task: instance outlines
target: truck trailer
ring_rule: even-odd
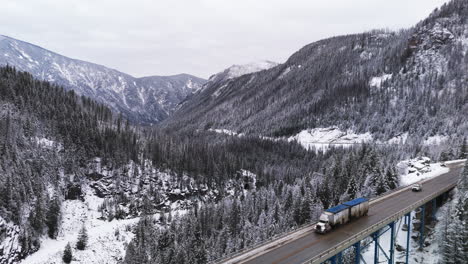
[[[362,216],[367,215],[369,208],[369,199],[361,197],[330,208],[323,212],[320,217],[318,222],[315,227],[315,231],[318,233],[325,233],[331,230],[335,226],[344,224],[350,221],[350,220],[358,218]]]

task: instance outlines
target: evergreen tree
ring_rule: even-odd
[[[59,223],[60,217],[60,200],[59,198],[56,194],[53,199],[50,202],[50,206],[48,211],[47,212],[46,220],[46,224],[48,228],[48,234],[50,238],[56,238],[58,230]]]
[[[81,228],[78,236],[78,240],[76,246],[77,249],[79,250],[83,250],[86,248],[88,239],[87,231],[85,225],[83,224],[82,228]]]
[[[34,208],[34,210],[30,212],[29,220],[31,224],[31,225],[37,232],[42,233],[44,225],[44,217],[45,219],[44,212],[44,208],[43,203],[41,200],[42,196],[39,196],[36,201]]]
[[[398,176],[393,168],[388,168],[385,177],[387,187],[388,185],[389,190],[392,190],[398,187],[398,184],[399,180]]]
[[[462,143],[460,147],[459,154],[458,158],[460,159],[464,159],[467,158],[468,154],[468,150],[467,141],[466,137],[464,137]]]
[[[70,263],[72,260],[72,249],[69,242],[66,246],[63,253],[62,260],[66,263]]]
[[[468,194],[468,160],[466,160],[464,166],[464,167],[461,173],[460,178],[457,184],[457,187],[460,191],[461,195],[466,194]]]
[[[348,185],[347,190],[348,191],[346,191],[349,197],[347,197],[351,200],[355,198],[356,198],[356,194],[358,193],[358,186],[356,180],[354,176],[351,176],[351,178]]]

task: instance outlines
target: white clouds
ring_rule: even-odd
[[[377,28],[388,28],[395,29],[411,26],[426,16],[436,7],[442,4],[445,0],[352,0],[294,0],[290,1],[278,0],[232,0],[228,1],[216,0],[174,0],[170,1],[130,0],[121,1],[109,0],[7,0],[2,2],[0,13],[0,33],[33,43],[68,56],[106,65],[137,76],[157,74],[161,75],[185,72],[207,77],[233,64],[241,64],[264,59],[282,62],[290,55],[304,45],[322,38],[340,34],[354,33]]]

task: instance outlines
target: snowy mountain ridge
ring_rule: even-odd
[[[0,65],[7,65],[14,66],[17,70],[30,72],[36,78],[58,84],[73,90],[78,94],[88,96],[108,105],[114,110],[122,113],[132,121],[145,124],[151,124],[159,122],[168,117],[175,109],[178,103],[186,97],[197,90],[206,82],[202,79],[188,74],[182,74],[170,76],[154,76],[138,78],[101,65],[69,58],[32,44],[1,35],[0,40]]]
[[[215,76],[197,93],[162,124],[172,129],[201,130],[221,128],[242,133],[278,137],[290,137],[308,129],[337,126],[344,130],[352,129],[357,134],[371,133],[375,141],[386,142],[406,133],[423,140],[436,135],[462,137],[466,132],[466,117],[461,117],[451,124],[451,117],[467,110],[464,99],[467,93],[466,84],[466,53],[468,49],[468,35],[465,0],[454,3],[460,8],[444,7],[410,29],[397,32],[377,30],[359,34],[332,37],[309,44],[290,56],[286,62],[270,69],[242,76],[222,82],[215,82]]]
[[[233,79],[247,74],[258,72],[263,70],[267,70],[276,66],[280,64],[267,60],[259,61],[241,65],[233,65],[221,72],[213,75],[209,78],[208,82],[215,82],[224,81],[229,79]]]
[[[273,62],[269,61],[265,60],[267,61],[262,61],[254,62],[242,65],[234,65],[225,70],[225,73],[227,70],[228,75],[228,79],[231,79],[239,77],[243,75],[261,71],[263,70],[267,70],[276,66],[280,64]]]

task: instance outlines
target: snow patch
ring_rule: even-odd
[[[353,130],[343,131],[336,127],[330,127],[326,128],[317,128],[305,130],[302,131],[296,135],[288,138],[288,142],[295,141],[302,145],[306,149],[326,150],[332,145],[341,145],[344,147],[348,147],[354,144],[361,143],[369,142],[373,140],[372,136],[369,132],[362,134],[357,134],[352,131]]]
[[[237,136],[241,137],[245,135],[244,133],[237,133],[237,132],[226,129],[209,129],[208,131],[216,132],[216,133],[229,135],[232,136]]]
[[[427,146],[430,145],[439,145],[444,142],[448,140],[450,138],[447,136],[436,135],[434,136],[429,137],[425,140],[424,140],[423,144]]]
[[[0,233],[2,237],[5,236],[5,237],[0,243],[0,263],[12,263],[18,258],[21,251],[21,247],[19,239],[20,237],[20,228],[16,224],[10,223],[5,220],[0,216]]]
[[[291,71],[291,67],[290,66],[288,67],[281,73],[279,77],[280,79],[284,77],[286,75]]]
[[[447,172],[450,170],[446,167],[444,163],[430,163],[430,158],[426,157],[421,157],[413,159],[407,160],[399,162],[396,167],[400,176],[400,186],[407,186],[422,180],[431,178]]]
[[[46,149],[55,150],[59,151],[63,149],[63,145],[57,142],[46,138],[42,138],[36,137],[35,140],[37,144],[41,147]]]
[[[138,222],[139,218],[126,219],[122,220],[114,220],[110,222],[98,219],[101,214],[98,210],[98,206],[102,203],[103,199],[97,197],[89,193],[85,197],[85,202],[78,200],[65,200],[62,206],[62,221],[60,230],[57,239],[43,238],[40,249],[25,259],[20,263],[27,264],[31,264],[62,263],[62,258],[63,250],[68,242],[72,246],[73,252],[73,263],[91,263],[95,264],[110,263],[116,263],[122,260],[125,254],[126,245],[130,242],[133,237],[131,230],[134,225]],[[75,249],[75,246],[79,231],[84,224],[88,234],[88,244],[85,250],[82,251]]]
[[[382,83],[386,81],[387,80],[392,78],[392,74],[383,74],[383,75],[375,77],[372,77],[369,83],[370,86],[372,87],[381,88]]]
[[[399,135],[392,138],[387,141],[388,144],[405,144],[409,135],[409,133],[407,132],[404,133]]]
[[[260,62],[255,62],[243,65],[234,65],[229,68],[228,69],[228,79],[231,79],[239,77],[243,75],[261,71],[269,69],[274,67],[278,65],[277,63],[269,61],[258,61]]]

